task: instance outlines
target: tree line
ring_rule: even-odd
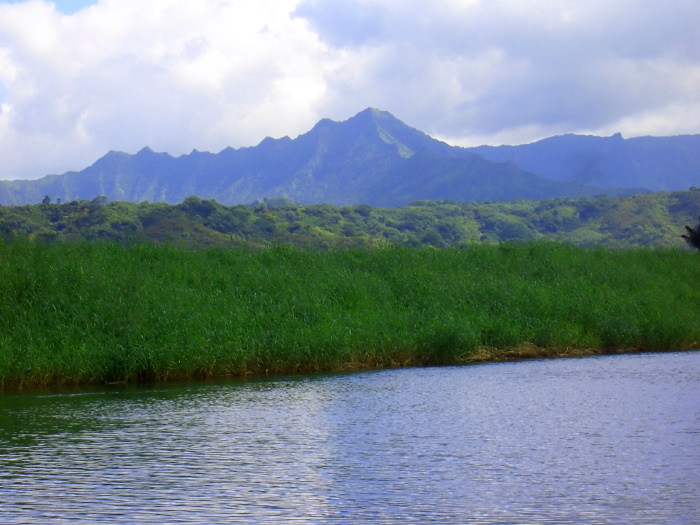
[[[27,238],[49,242],[96,240],[173,242],[192,246],[235,245],[254,247],[275,244],[327,247],[401,245],[405,246],[464,247],[474,243],[492,243],[511,241],[552,240],[582,246],[683,246],[683,240],[696,247],[700,244],[700,226],[695,230],[686,225],[694,220],[700,207],[700,190],[694,188],[687,191],[648,194],[617,198],[604,197],[573,199],[524,200],[504,202],[459,203],[451,200],[433,201],[416,201],[400,208],[378,208],[365,205],[335,206],[327,204],[299,204],[286,197],[269,198],[249,205],[226,206],[214,200],[192,196],[175,205],[157,202],[108,202],[104,196],[68,202],[53,202],[48,194],[39,205],[0,206],[0,237],[6,239]]]

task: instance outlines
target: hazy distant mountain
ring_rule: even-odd
[[[39,180],[0,181],[0,204],[38,203],[47,195],[65,202],[105,195],[108,200],[181,202],[190,195],[214,199],[225,204],[248,203],[268,197],[286,196],[300,203],[365,204],[376,206],[397,206],[422,199],[471,201],[593,196],[598,194],[623,195],[641,191],[628,188],[605,189],[568,181],[556,180],[526,171],[512,162],[491,162],[472,150],[450,146],[406,125],[388,113],[370,108],[343,122],[322,119],[308,132],[296,138],[264,139],[258,146],[236,149],[228,148],[216,154],[195,151],[177,158],[145,148],[134,155],[112,151],[83,171],[47,176]]]
[[[468,149],[494,162],[513,162],[523,169],[553,180],[614,188],[619,187],[643,187],[658,191],[685,190],[692,186],[700,186],[700,135],[692,135],[669,137],[642,137],[625,139],[619,134],[608,137],[584,136],[571,134],[549,138],[530,144],[515,146],[481,146]]]

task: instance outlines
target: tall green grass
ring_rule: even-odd
[[[700,290],[700,257],[686,250],[588,250],[555,244],[479,246],[464,250],[447,250],[394,248],[321,252],[279,246],[258,252],[215,248],[197,251],[169,246],[93,243],[56,245],[20,242],[0,244],[0,385],[5,388],[39,385],[146,381],[400,365],[465,363],[484,347],[497,350],[531,345],[552,349],[581,348],[655,350],[689,348],[700,340]]]

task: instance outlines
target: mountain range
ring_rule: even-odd
[[[469,149],[494,162],[511,161],[523,169],[553,180],[576,182],[582,184],[618,188],[636,186],[656,191],[671,191],[684,190],[700,184],[700,135],[691,135],[667,137],[641,137],[625,139],[618,133],[610,137],[584,136],[572,134],[548,138],[535,143],[517,146],[482,146]]]
[[[344,122],[322,119],[310,131],[295,138],[266,138],[255,147],[227,148],[216,154],[197,151],[177,157],[144,148],[135,154],[111,151],[82,171],[47,176],[36,180],[0,181],[0,204],[14,205],[40,202],[46,196],[66,202],[103,196],[111,200],[138,202],[144,201],[177,203],[192,195],[228,204],[248,203],[274,197],[287,197],[301,204],[326,203],[337,205],[364,204],[380,207],[397,207],[416,200],[497,201],[602,195],[619,196],[662,190],[686,189],[700,181],[700,135],[661,138],[647,137],[625,140],[619,135],[604,137],[569,135],[554,137],[528,145],[466,148],[451,146],[405,124],[387,112],[369,108]]]

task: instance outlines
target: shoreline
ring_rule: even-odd
[[[0,388],[0,396],[6,395],[34,393],[39,394],[69,392],[74,390],[121,386],[132,387],[166,386],[170,384],[180,384],[234,380],[250,380],[263,379],[267,380],[292,376],[299,376],[323,374],[369,372],[387,370],[417,368],[426,368],[521,362],[528,361],[620,355],[687,352],[700,352],[700,344],[694,343],[686,348],[664,349],[644,349],[628,347],[599,349],[593,348],[545,348],[532,345],[523,345],[502,349],[482,347],[468,357],[459,359],[452,363],[436,364],[418,364],[407,362],[392,361],[384,363],[349,363],[330,369],[261,371],[257,372],[248,371],[244,373],[215,374],[204,377],[194,376],[172,377],[147,381],[130,381],[126,380],[97,382],[74,382],[59,384],[30,384],[11,387]]]
[[[685,347],[671,350],[655,348],[647,349],[635,347],[605,348],[544,348],[533,345],[524,345],[500,350],[498,349],[482,348],[478,349],[475,355],[468,359],[466,363],[481,363],[530,360],[535,359],[552,359],[572,357],[582,357],[611,355],[680,352],[687,352],[700,350],[700,344],[695,342]]]
[[[311,373],[323,373],[367,371],[402,368],[414,368],[444,366],[455,366],[527,361],[534,360],[574,358],[632,354],[643,354],[677,352],[689,352],[700,351],[700,343],[694,343],[683,347],[670,349],[629,347],[611,348],[579,348],[573,347],[561,348],[557,347],[547,348],[529,344],[515,346],[502,349],[487,347],[481,347],[467,357],[461,358],[451,363],[437,364],[424,364],[393,361],[385,363],[361,364],[348,363],[339,368],[324,371],[310,372],[295,372],[300,374]],[[244,377],[273,377],[277,375],[291,374],[290,372],[251,374]],[[226,377],[243,377],[231,375]]]

